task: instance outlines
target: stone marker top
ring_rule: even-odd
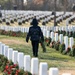
[[[47,62],[40,62],[40,65],[47,65]]]
[[[54,68],[50,68],[50,70],[58,70],[58,68],[52,67]]]

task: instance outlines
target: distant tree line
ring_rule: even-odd
[[[43,3],[42,4],[34,3],[34,0],[29,0],[28,4],[25,6],[25,9],[29,9],[38,10],[52,10],[50,11],[54,10],[54,2],[55,0],[43,0]],[[72,11],[72,6],[74,2],[75,4],[75,0],[56,0],[56,9],[58,11],[67,11],[65,10],[69,11]],[[39,2],[40,0],[37,1]]]
[[[22,2],[22,4],[18,5],[20,3],[16,3],[16,4],[16,6],[17,4],[19,9],[30,10],[44,10],[42,11],[46,10],[50,10],[50,11],[54,10],[54,2],[55,0],[27,0],[27,4],[24,5]],[[75,0],[56,0],[56,9],[58,11],[72,11],[72,6],[74,2],[75,4]],[[2,9],[13,9],[13,3],[12,2],[13,0],[4,0],[0,0],[0,4],[2,7]],[[23,0],[17,0],[18,1],[17,2],[22,1],[23,2]],[[16,0],[14,0],[14,1],[16,2]]]
[[[0,0],[1,9],[12,9],[12,1],[10,0]]]

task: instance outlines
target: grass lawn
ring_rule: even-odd
[[[72,73],[74,73],[75,71],[75,58],[73,57],[71,57],[67,55],[63,55],[54,49],[47,47],[46,46],[47,52],[45,53],[42,52],[42,49],[39,43],[39,54],[38,59],[39,57],[39,62],[47,62],[48,64],[48,68],[53,67],[57,67],[61,70],[63,70],[60,72],[64,72],[65,69],[65,71],[68,70],[68,72],[73,71]],[[15,50],[18,50],[20,52],[24,52],[25,55],[31,55],[31,57],[33,57],[32,54],[32,49],[30,41],[27,43],[26,44],[25,38],[12,37],[1,35],[0,36],[0,42],[1,42],[7,45]]]

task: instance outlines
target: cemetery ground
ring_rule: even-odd
[[[75,57],[71,57],[67,55],[63,55],[54,49],[47,47],[46,46],[47,52],[45,53],[43,53],[40,43],[39,45],[39,55],[38,53],[39,63],[40,61],[43,62],[47,62],[48,64],[48,68],[52,67],[56,67],[59,68],[59,73],[61,74],[66,72],[70,73],[74,75],[75,71]],[[1,42],[9,46],[9,47],[15,49],[13,50],[18,50],[18,51],[26,53],[24,54],[27,55],[31,55],[29,56],[33,57],[32,53],[32,49],[30,41],[27,43],[26,44],[25,38],[20,38],[22,37],[18,38],[20,37],[11,37],[3,35],[0,35],[0,42]],[[0,75],[2,75],[1,72]]]

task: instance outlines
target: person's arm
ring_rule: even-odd
[[[40,27],[40,33],[41,39],[44,43],[44,38],[43,33]]]
[[[27,33],[26,42],[28,42],[30,35],[30,29],[29,27],[29,32]]]

